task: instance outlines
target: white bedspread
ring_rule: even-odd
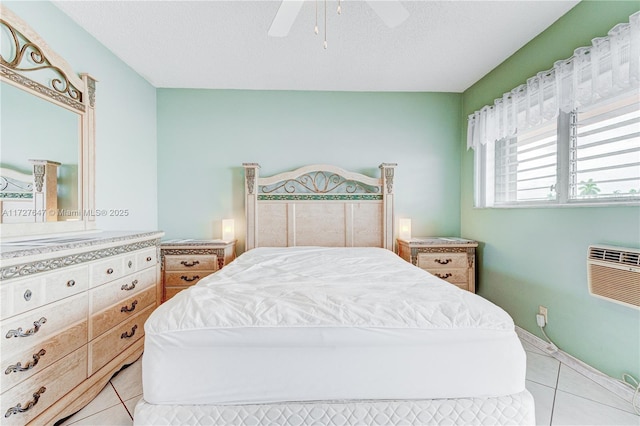
[[[513,330],[514,324],[509,315],[484,299],[465,291],[459,291],[444,281],[408,264],[389,250],[374,248],[339,248],[296,247],[292,248],[258,248],[245,253],[221,271],[202,280],[195,286],[179,294],[158,309],[146,326],[146,332],[155,333],[186,329],[255,327],[307,327],[311,326],[440,329],[457,329],[466,328],[500,330]]]
[[[334,248],[298,247],[294,248],[256,248],[244,254],[219,272],[202,280],[195,286],[180,293],[157,309],[145,324],[146,341],[143,362],[144,399],[153,404],[232,404],[343,399],[416,399],[501,396],[522,392],[524,388],[525,355],[514,331],[513,321],[506,312],[481,297],[459,289],[409,264],[388,250],[373,248]]]

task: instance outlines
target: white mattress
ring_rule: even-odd
[[[202,280],[195,286],[180,293],[157,309],[145,324],[145,352],[143,356],[143,379],[144,399],[151,404],[254,404],[288,401],[465,398],[497,397],[523,392],[525,380],[525,355],[509,315],[485,299],[457,288],[409,264],[388,250],[371,248],[258,248],[245,253],[221,271]]]
[[[218,405],[152,405],[141,399],[136,406],[134,414],[134,426],[193,425],[224,425],[235,426],[246,425],[285,426],[297,425],[301,426],[312,425],[335,426],[360,425],[374,426],[409,425],[423,426],[432,425],[459,425],[463,426],[480,425],[535,425],[534,401],[531,394],[526,390],[518,394],[494,398],[448,399],[404,401],[377,401],[298,403],[230,406]]]

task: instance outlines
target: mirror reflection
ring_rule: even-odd
[[[0,180],[0,202],[2,210],[2,223],[16,223],[40,221],[68,221],[81,219],[79,206],[80,115],[4,82],[0,82],[0,166],[2,173]],[[56,212],[47,211],[45,220],[37,220],[33,217],[42,212],[29,212],[33,207],[29,194],[33,189],[20,184],[20,177],[34,175],[34,165],[28,160],[46,160],[61,164],[48,170],[53,170],[57,181],[49,176],[45,179],[45,186],[50,185],[45,196],[57,198],[57,203],[47,205],[56,205]]]

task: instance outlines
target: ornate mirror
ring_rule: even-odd
[[[59,56],[20,18],[4,6],[0,5],[0,209],[0,237],[13,237],[95,229],[94,198],[95,80],[87,74],[76,74],[64,59]]]

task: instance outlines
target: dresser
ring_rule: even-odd
[[[0,257],[0,350],[1,356],[0,401],[3,425],[50,424],[79,410],[94,398],[118,370],[137,359],[143,351],[144,322],[161,300],[159,246],[162,233],[89,232],[56,237],[43,237],[26,241],[2,242]]]
[[[181,291],[195,284],[203,278],[221,269],[235,258],[236,241],[184,239],[164,240],[161,245],[161,255],[163,290],[163,301],[168,300]]]
[[[475,250],[478,245],[476,241],[459,238],[433,237],[425,238],[397,239],[398,255],[409,262],[458,287],[475,293]]]

